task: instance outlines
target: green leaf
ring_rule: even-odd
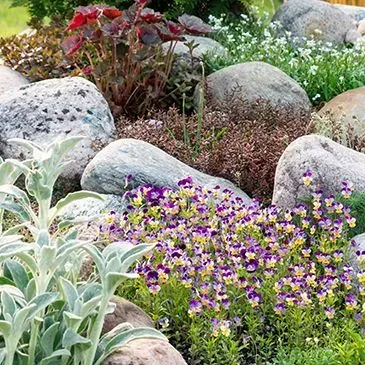
[[[23,265],[20,263],[14,260],[9,259],[4,262],[4,274],[9,278],[13,280],[18,288],[23,292],[25,292],[25,290],[28,284],[29,280],[29,279],[28,275]]]
[[[65,278],[61,277],[60,280],[61,291],[64,298],[66,300],[71,311],[73,311],[74,307],[74,305],[79,296],[77,291],[73,284]]]
[[[63,209],[68,205],[74,202],[82,199],[91,198],[98,200],[104,201],[105,200],[100,194],[88,191],[80,191],[72,193],[69,194],[64,198],[58,201],[58,203],[52,209],[50,213],[51,219],[52,220]]]
[[[8,285],[6,284],[2,284],[4,285],[0,285],[0,293],[6,292],[10,294],[10,295],[14,297],[18,297],[22,299],[24,299],[24,294],[15,286]]]
[[[13,317],[17,309],[15,300],[13,298],[11,295],[9,295],[8,291],[2,291],[1,295],[1,299],[2,313],[6,319],[6,315],[8,315],[11,317]],[[13,288],[15,287],[10,287]]]
[[[143,339],[147,338],[168,341],[166,337],[160,332],[152,328],[134,328],[126,329],[125,323],[123,327],[122,325],[119,329],[112,329],[113,334],[106,334],[103,338],[101,342],[103,343],[102,347],[104,351],[102,357],[98,359],[95,365],[99,365],[119,347],[125,346],[129,342],[138,339]]]
[[[8,143],[16,144],[27,149],[29,152],[34,153],[34,151],[41,151],[43,150],[42,146],[39,145],[32,141],[19,138],[13,138],[8,140]],[[27,0],[23,0],[21,1],[25,1]]]
[[[46,245],[41,248],[40,252],[40,256],[39,267],[43,269],[51,268],[55,268],[56,265],[57,267],[57,262],[55,262],[56,257],[57,249],[56,247]]]
[[[49,327],[47,329],[43,334],[42,338],[41,339],[41,345],[46,355],[47,356],[51,356],[52,352],[53,354],[55,340],[58,332],[60,323],[56,322]]]
[[[0,202],[0,209],[3,209],[19,216],[20,219],[24,222],[30,221],[30,216],[26,210],[22,205],[13,202],[9,202],[3,201],[5,202]]]
[[[0,276],[0,285],[5,285],[3,284],[10,285],[16,287],[16,285],[13,281],[6,277],[2,276]]]
[[[29,251],[32,249],[29,245],[23,242],[19,242],[21,243],[12,243],[2,246],[0,246],[0,260],[8,257],[15,256],[19,254],[24,252]]]
[[[1,193],[7,194],[14,197],[17,199],[23,204],[29,207],[30,206],[30,202],[28,197],[26,193],[24,191],[13,185],[7,184],[3,184],[5,185],[0,185],[0,193]]]
[[[127,272],[130,266],[140,257],[144,255],[150,251],[156,246],[152,244],[139,244],[131,249],[127,252],[121,257],[121,272]]]
[[[36,306],[35,302],[17,311],[14,317],[13,324],[13,331],[19,335],[25,330],[25,322],[29,319],[30,313]]]
[[[9,337],[11,333],[12,329],[12,325],[11,322],[6,321],[2,320],[0,320],[0,333],[5,337]]]
[[[36,296],[36,283],[34,278],[32,278],[28,283],[27,287],[25,291],[25,295],[28,300],[30,300]]]
[[[11,227],[4,232],[3,233],[2,235],[4,236],[8,236],[17,234],[22,228],[26,228],[29,222],[24,222],[26,223],[23,223],[16,225],[12,227]]]
[[[140,276],[136,273],[125,273],[111,272],[106,275],[106,286],[107,284],[106,290],[110,293],[114,293],[115,287],[120,284],[122,280],[127,279],[136,279]]]
[[[48,231],[48,230],[43,229],[41,230],[40,230],[37,237],[36,242],[40,247],[46,246],[50,246],[50,235]],[[46,251],[49,255],[52,250],[50,249]],[[44,262],[45,261],[41,262],[44,263]]]
[[[40,363],[40,365],[59,365],[60,363],[60,359],[57,358],[66,356],[69,357],[71,356],[70,350],[69,352],[67,349],[60,349],[54,352],[50,355],[43,359]]]
[[[33,257],[29,254],[25,252],[22,252],[17,254],[17,257],[21,259],[26,265],[31,272],[34,278],[38,270],[38,267],[36,262]]]
[[[84,319],[82,317],[71,312],[65,311],[63,313],[64,320],[67,326],[68,327],[72,328],[76,326],[78,327],[79,323]]]
[[[88,244],[82,247],[92,258],[95,264],[100,275],[103,275],[105,269],[104,260],[102,255],[98,249],[93,245]]]
[[[35,306],[30,313],[30,316],[34,316],[40,311],[44,309],[51,304],[57,300],[59,295],[58,293],[51,292],[48,292],[41,294],[34,298],[29,302],[29,306],[30,305],[34,303],[36,304],[36,308]]]
[[[62,346],[65,347],[69,347],[80,344],[85,345],[88,347],[91,346],[91,341],[88,339],[78,334],[75,330],[68,328],[64,334],[63,338],[62,339]]]

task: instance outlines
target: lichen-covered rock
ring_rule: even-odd
[[[53,79],[34,83],[0,94],[0,156],[7,158],[16,158],[21,159],[27,156],[23,148],[9,144],[7,140],[11,138],[25,138],[40,144],[48,144],[57,138],[63,138],[76,135],[86,136],[67,157],[75,162],[68,165],[62,175],[66,179],[70,181],[78,181],[86,165],[102,147],[114,140],[115,128],[113,119],[108,104],[94,84],[80,77]]]
[[[213,188],[217,185],[233,190],[236,195],[241,197],[248,204],[251,200],[243,191],[227,180],[207,175],[196,170],[183,163],[156,147],[144,141],[132,139],[120,139],[110,144],[97,154],[91,162],[87,166],[82,177],[81,184],[84,189],[106,194],[122,195],[126,192],[125,181],[125,177],[129,175],[133,175],[132,185],[136,187],[148,183],[161,187],[166,186],[173,187],[177,187],[178,181],[189,176],[197,183]]]
[[[308,121],[311,107],[309,99],[306,93],[296,81],[277,68],[269,64],[262,62],[248,62],[226,67],[207,76],[206,81],[207,99],[209,103],[213,107],[230,103],[239,103],[240,107],[250,110],[255,113],[254,105],[260,100],[267,102],[272,108],[284,108],[290,110],[290,114],[304,115],[308,114]],[[199,105],[199,90],[200,86],[198,84],[195,94],[195,105]],[[259,114],[252,117],[260,117]]]
[[[29,81],[25,78],[19,73],[6,66],[0,64],[0,94],[19,87],[25,85],[29,84]]]
[[[171,345],[167,341],[163,341],[154,339],[138,339],[130,342],[125,346],[119,349],[107,359],[104,361],[103,365],[187,365],[180,353]]]
[[[105,317],[102,334],[104,334],[110,331],[118,325],[127,322],[131,324],[136,328],[143,327],[149,327],[154,328],[154,323],[150,317],[139,307],[131,302],[123,298],[114,295],[110,301],[116,305],[114,312],[109,314]]]
[[[312,38],[326,42],[331,42],[335,44],[345,43],[348,32],[352,30],[356,30],[356,25],[354,19],[336,7],[324,1],[316,0],[288,0],[282,5],[273,17],[273,21],[280,22],[283,30],[291,32],[292,39],[297,38],[299,44],[303,42],[303,38]]]
[[[341,191],[341,185],[342,181],[349,179],[353,182],[357,192],[365,192],[365,155],[343,146],[325,137],[318,135],[307,135],[299,138],[290,144],[286,149],[280,159],[276,171],[273,198],[273,203],[284,209],[292,208],[310,194],[308,189],[303,185],[303,174],[308,170],[312,171],[318,187],[324,191],[324,194],[333,194]]]

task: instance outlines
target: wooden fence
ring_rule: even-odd
[[[354,5],[355,6],[364,6],[365,8],[365,0],[327,0],[328,2],[336,4]],[[304,1],[306,0],[302,0]]]

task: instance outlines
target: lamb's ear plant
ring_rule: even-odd
[[[128,324],[120,325],[101,338],[101,332],[106,314],[113,312],[114,308],[110,300],[116,289],[124,279],[135,278],[136,274],[127,272],[136,259],[153,248],[150,244],[135,246],[127,242],[114,243],[101,250],[93,243],[78,239],[77,225],[83,220],[61,221],[62,211],[75,201],[86,198],[103,199],[99,194],[86,191],[72,192],[52,207],[52,196],[55,182],[68,162],[64,162],[65,156],[83,137],[73,137],[62,141],[56,141],[45,148],[29,141],[15,139],[10,142],[19,144],[30,151],[32,157],[26,161],[8,160],[0,162],[0,209],[9,211],[18,216],[21,224],[6,230],[0,236],[0,364],[13,365],[80,364],[84,365],[101,364],[118,347],[133,339],[147,337],[167,340],[160,332],[150,328],[134,328]],[[96,273],[86,281],[78,281],[84,255],[90,255],[96,266]],[[25,178],[25,191],[13,184],[22,173]],[[19,233],[20,229],[26,229],[30,232],[31,240],[26,242]]]

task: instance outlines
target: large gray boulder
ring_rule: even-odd
[[[335,4],[334,5],[334,6],[353,18],[356,22],[360,22],[361,20],[365,19],[365,7],[355,6],[351,5]]]
[[[310,192],[303,184],[303,175],[307,170],[311,170],[316,181],[316,185],[324,191],[324,194],[331,194],[341,191],[341,182],[349,178],[354,184],[356,191],[365,192],[365,155],[343,146],[325,137],[318,135],[307,135],[299,138],[290,144],[286,149],[280,159],[276,171],[273,198],[273,203],[285,209],[293,207],[304,198],[309,196]]]
[[[145,338],[147,339],[142,339],[134,340],[119,349],[103,362],[103,365],[187,365],[180,353],[171,345],[166,341]]]
[[[309,99],[306,93],[296,81],[277,68],[269,64],[262,62],[248,62],[227,67],[213,73],[206,77],[207,100],[212,107],[216,106],[237,103],[244,109],[254,112],[255,106],[258,100],[262,100],[274,108],[284,108],[289,109],[291,114],[309,114],[311,107]],[[195,104],[198,105],[199,101],[199,90],[200,86],[198,84],[195,94]]]
[[[7,158],[14,158],[21,159],[27,156],[23,148],[8,143],[7,140],[11,138],[25,138],[40,144],[48,144],[57,138],[63,138],[76,135],[86,136],[67,157],[75,161],[67,166],[62,176],[69,181],[79,181],[84,169],[87,164],[103,146],[114,140],[115,126],[108,104],[94,84],[81,77],[54,79],[38,82],[23,86],[0,95],[0,156]]]
[[[8,67],[3,65],[0,65],[0,94],[19,87],[25,85],[29,84],[29,81],[20,74],[19,72],[15,71]]]
[[[198,59],[202,59],[204,55],[224,56],[227,54],[225,48],[218,42],[208,37],[194,36],[188,35],[184,35],[185,41],[169,42],[163,43],[163,49],[166,53],[170,48],[172,43],[174,46],[173,51],[175,55],[179,56],[190,57],[189,49],[185,43],[194,42],[194,46],[197,46],[193,49],[192,56]]]
[[[357,30],[355,22],[353,18],[342,11],[338,8],[324,1],[316,0],[287,0],[279,9],[273,17],[273,21],[279,22],[284,30],[290,32],[292,39],[297,38],[299,45],[304,38],[314,38],[326,42],[331,42],[335,44],[346,43],[346,36],[349,39],[348,33]]]
[[[106,194],[112,194],[121,195],[126,192],[125,181],[125,177],[129,175],[133,176],[133,185],[138,186],[149,183],[161,187],[166,186],[173,187],[177,187],[177,182],[189,176],[197,183],[202,184],[208,187],[212,188],[219,184],[223,189],[228,188],[232,190],[248,204],[251,200],[243,191],[227,180],[207,175],[196,170],[183,163],[156,147],[144,141],[132,139],[120,139],[110,144],[97,154],[91,162],[87,166],[82,177],[81,184],[84,189]]]

